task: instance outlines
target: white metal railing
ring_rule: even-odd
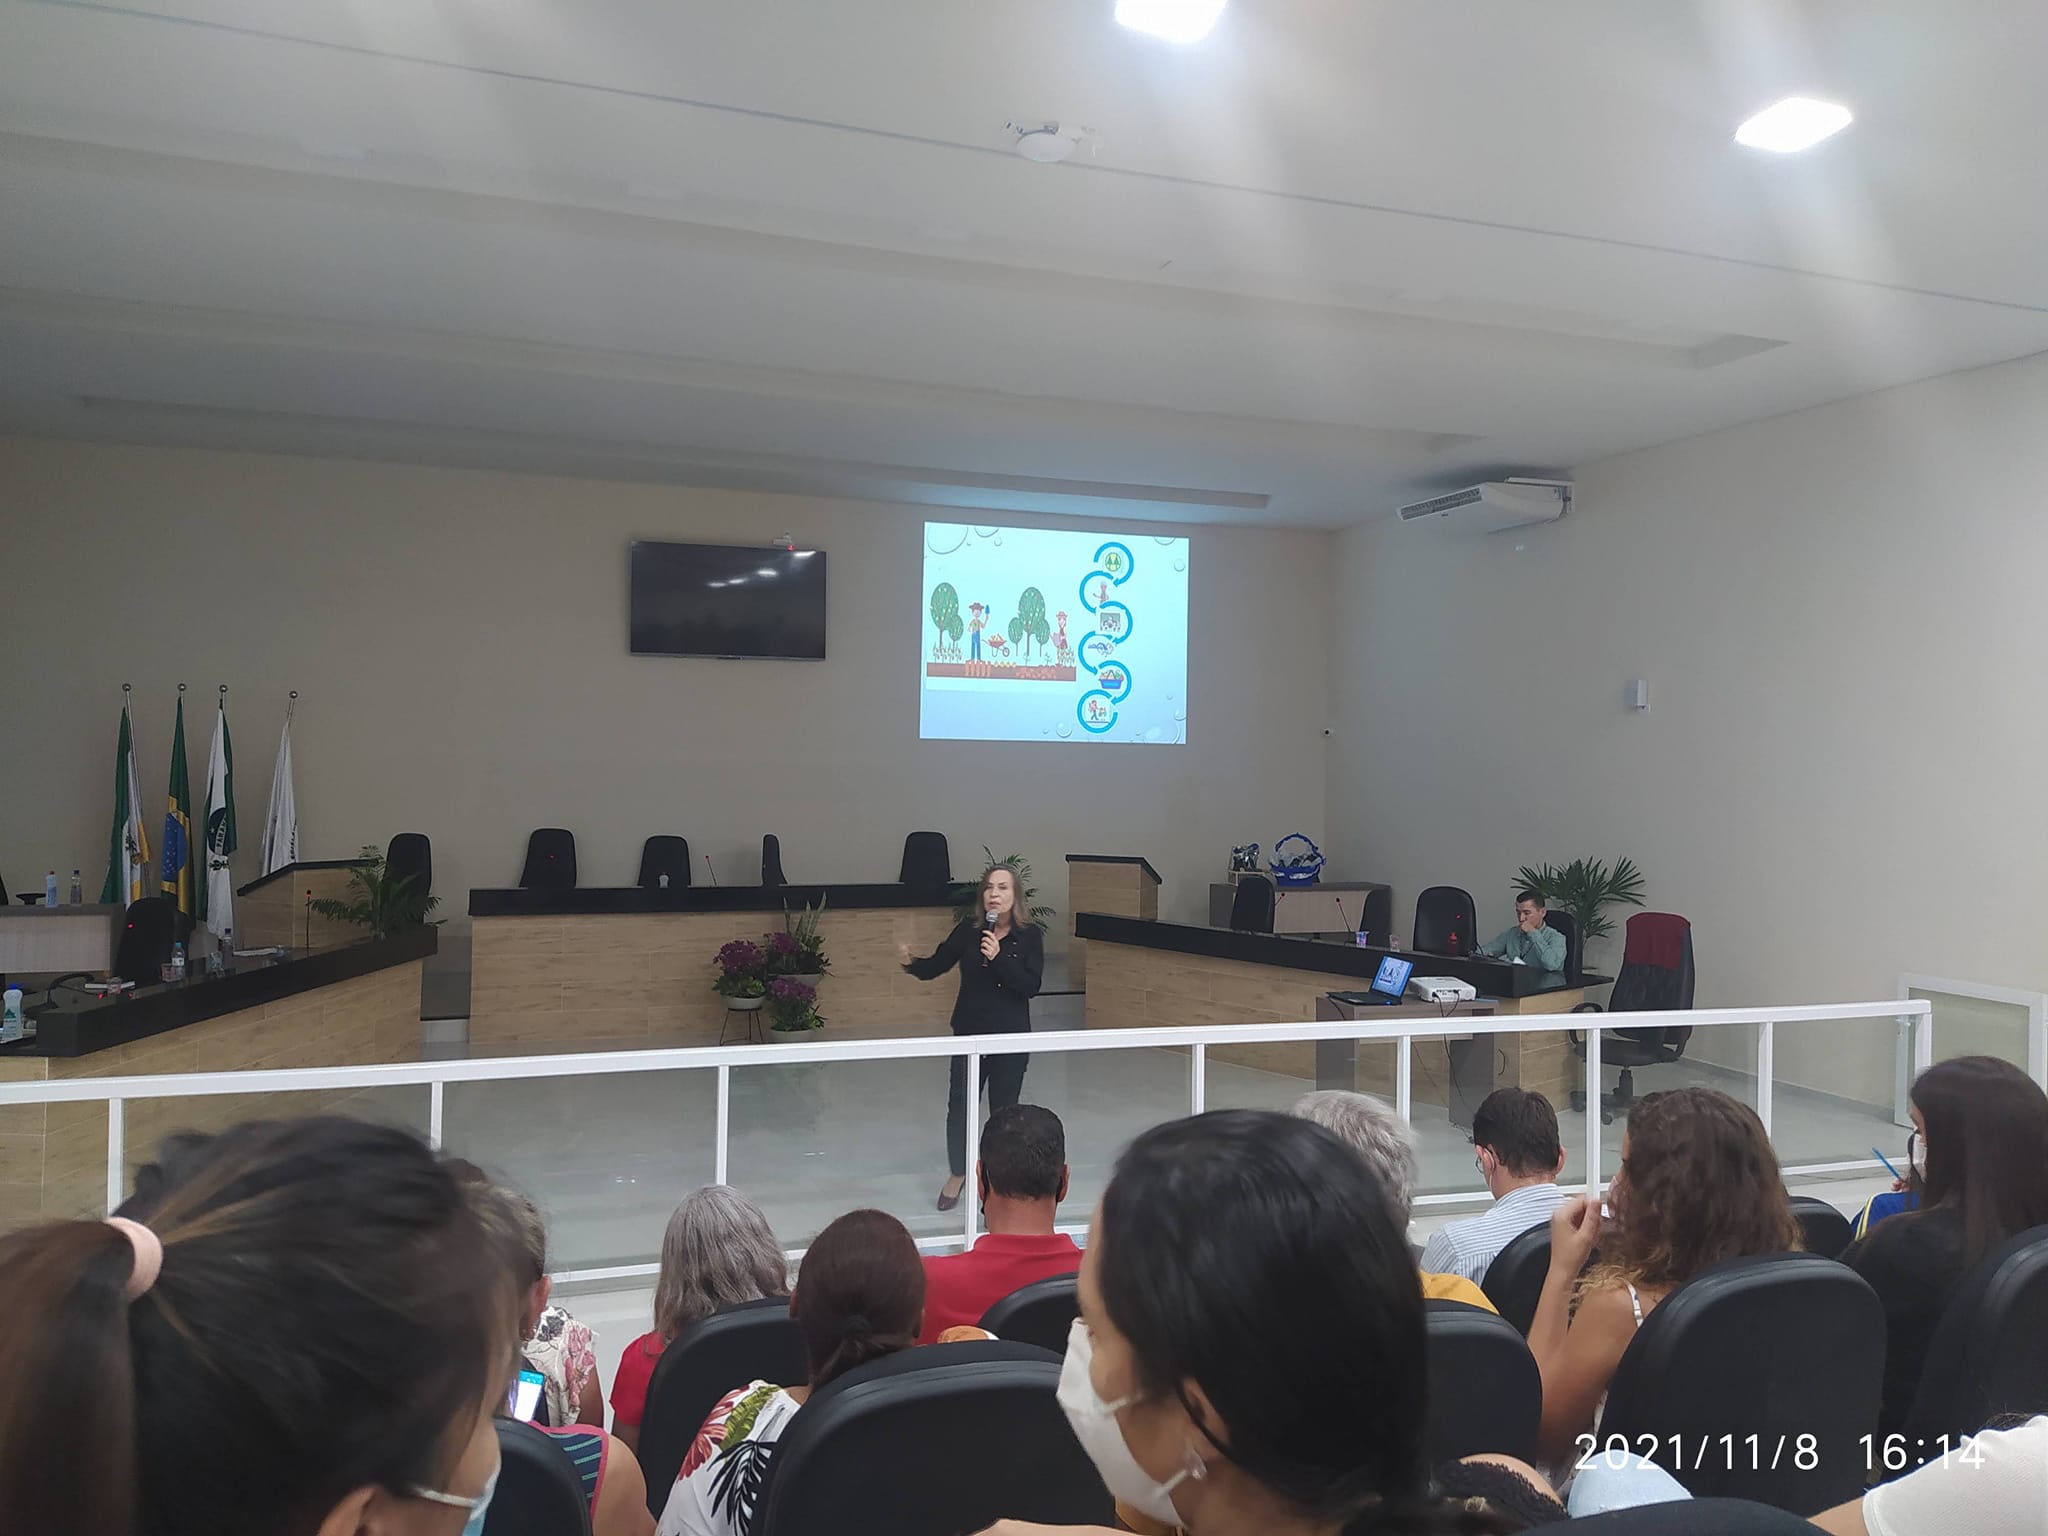
[[[1864,1003],[1583,1015],[1452,1015],[1438,1023],[1427,1019],[1066,1030],[1020,1034],[883,1038],[858,1041],[672,1048],[440,1060],[400,1063],[0,1083],[0,1105],[104,1102],[108,1109],[106,1184],[109,1211],[124,1198],[125,1106],[127,1100],[425,1085],[429,1091],[428,1137],[441,1143],[446,1087],[453,1084],[704,1069],[716,1073],[714,1181],[726,1183],[730,1140],[730,1080],[733,1067],[965,1057],[967,1104],[979,1105],[982,1057],[1023,1052],[1037,1055],[1172,1048],[1189,1050],[1189,1113],[1203,1112],[1207,1097],[1207,1051],[1212,1046],[1339,1041],[1366,1043],[1397,1042],[1394,1108],[1412,1121],[1412,1043],[1419,1040],[1585,1029],[1588,1096],[1584,1147],[1588,1189],[1599,1189],[1603,1130],[1598,1111],[1603,1030],[1668,1027],[1678,1020],[1695,1029],[1755,1025],[1756,1110],[1768,1134],[1772,1127],[1774,1030],[1781,1024],[1880,1019],[1908,1036],[1914,1074],[1932,1063],[1932,1005],[1923,998]],[[651,1278],[659,1266],[638,1264],[564,1272],[558,1281],[606,1281]],[[1786,1167],[1787,1176],[1880,1169],[1875,1158]],[[964,1237],[970,1244],[979,1233],[976,1201],[964,1199]],[[1417,1205],[1456,1204],[1470,1195],[1421,1196]],[[957,1238],[923,1239],[922,1247],[950,1246]]]

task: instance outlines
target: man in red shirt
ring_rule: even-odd
[[[1068,1180],[1063,1127],[1058,1115],[1040,1105],[1016,1104],[994,1110],[983,1128],[975,1172],[986,1232],[967,1253],[924,1258],[927,1288],[921,1344],[935,1342],[948,1327],[977,1324],[992,1304],[1027,1283],[1078,1271],[1082,1252],[1069,1236],[1053,1232],[1057,1206],[1067,1193]]]

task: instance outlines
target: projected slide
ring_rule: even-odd
[[[1187,740],[1188,539],[927,522],[923,563],[920,734],[925,739],[1179,744]]]

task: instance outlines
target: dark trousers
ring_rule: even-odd
[[[991,1111],[1017,1104],[1029,1058],[1027,1053],[983,1056],[980,1062],[980,1084],[989,1101]],[[952,1058],[947,1115],[947,1139],[950,1171],[955,1176],[964,1177],[967,1171],[966,1148],[966,1061],[964,1057]]]

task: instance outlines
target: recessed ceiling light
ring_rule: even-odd
[[[1172,42],[1191,43],[1204,38],[1214,26],[1225,6],[1227,0],[1116,0],[1115,20],[1128,28]]]
[[[774,578],[778,573],[774,568],[759,568],[755,574],[764,578]]]
[[[1747,147],[1785,153],[1803,150],[1841,130],[1853,120],[1850,110],[1838,104],[1800,97],[1791,97],[1780,101],[1745,121],[1736,131],[1735,141]]]
[[[727,583],[720,580],[712,580],[707,583],[708,587],[714,589],[723,588]]]
[[[793,550],[791,552],[793,559],[804,560],[815,556],[816,550]]]

